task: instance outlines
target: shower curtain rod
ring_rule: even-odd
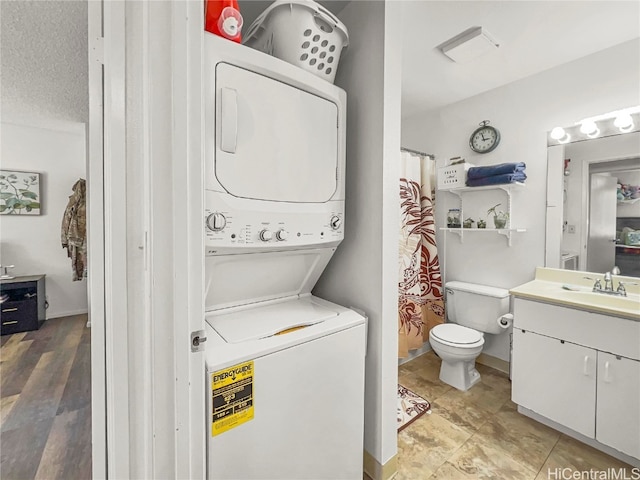
[[[401,147],[401,151],[403,151],[416,154],[423,156],[430,157],[431,159],[435,159],[435,156],[432,154],[426,153],[419,151],[403,147]]]

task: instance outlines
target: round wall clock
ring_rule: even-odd
[[[470,148],[475,152],[483,154],[493,151],[498,145],[500,141],[500,132],[495,128],[488,125],[490,122],[486,120],[480,123],[480,127],[473,132],[469,141]]]

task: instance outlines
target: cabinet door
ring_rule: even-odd
[[[597,414],[596,419],[596,439],[600,442],[636,458],[640,458],[640,362],[622,357],[617,357],[608,353],[598,352]]]
[[[592,349],[519,329],[514,329],[513,336],[512,377],[512,400],[517,404],[522,406],[591,438],[595,438],[595,428],[597,352]]]

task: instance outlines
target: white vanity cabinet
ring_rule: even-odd
[[[520,406],[611,448],[640,460],[640,321],[601,314],[515,297],[512,363],[512,400]]]
[[[640,361],[635,360],[602,352],[598,352],[596,415],[596,440],[636,458],[640,458]]]
[[[554,421],[562,424],[588,437],[594,438],[596,423],[596,379],[597,351],[562,340],[514,328],[513,337],[513,350],[512,399],[516,404],[524,406]]]

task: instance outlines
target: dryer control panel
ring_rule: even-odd
[[[240,254],[242,251],[288,249],[297,247],[324,246],[337,246],[344,237],[344,201],[327,202],[323,204],[301,204],[265,202],[237,198],[209,190],[205,194],[207,199],[205,210],[205,242],[207,255],[227,254],[233,251]]]

